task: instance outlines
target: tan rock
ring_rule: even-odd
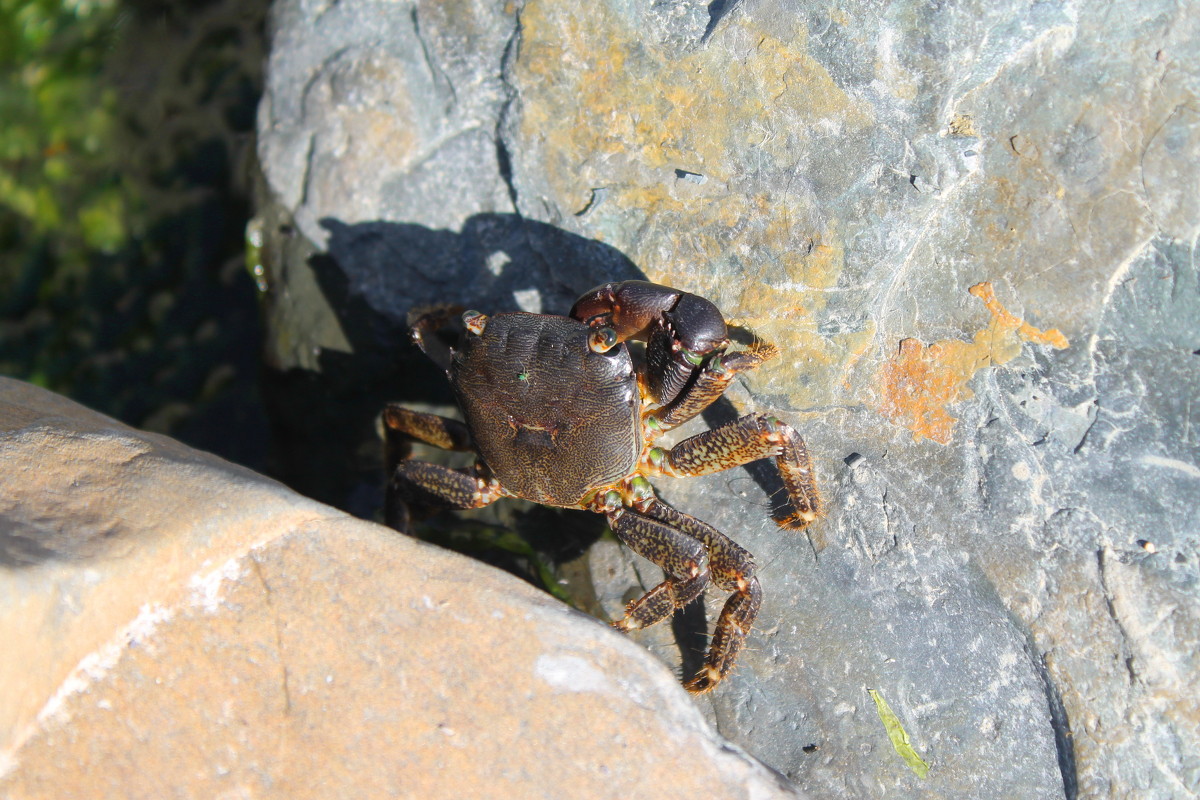
[[[306,500],[272,481],[160,436],[141,433],[35,387],[0,377],[0,637],[5,651],[0,674],[0,797],[627,797],[648,781],[675,797],[796,797],[783,779],[712,732],[668,670],[633,643],[506,574]]]

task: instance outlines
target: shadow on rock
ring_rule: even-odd
[[[363,518],[379,520],[383,501],[382,446],[375,425],[385,402],[394,401],[448,413],[455,402],[445,375],[409,341],[406,319],[410,309],[450,302],[492,313],[513,310],[565,314],[577,296],[600,283],[645,277],[627,257],[608,245],[511,214],[481,214],[467,219],[459,233],[394,222],[344,223],[334,219],[321,220],[328,233],[327,252],[310,257],[307,264],[322,295],[319,304],[332,308],[350,351],[321,350],[316,371],[297,368],[268,371],[266,393],[271,411],[274,473],[299,492]],[[510,501],[489,507],[496,520],[463,519],[463,515],[447,514],[431,519],[421,536],[481,559],[545,587],[550,579],[544,566],[576,560],[605,529],[601,518],[581,512],[536,509]],[[285,331],[275,333],[282,340],[304,338]]]

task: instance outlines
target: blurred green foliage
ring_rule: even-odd
[[[265,424],[257,394],[258,319],[253,284],[241,269],[245,223],[251,214],[246,165],[253,152],[253,120],[261,82],[263,0],[181,0],[169,3],[108,0],[0,0],[0,372],[42,385],[134,425],[169,434],[252,466],[262,466],[266,450]]]
[[[0,120],[0,205],[4,206],[6,245],[22,233],[54,241],[55,254],[75,268],[66,272],[77,278],[90,250],[114,252],[126,241],[129,215],[125,206],[133,195],[122,184],[111,153],[115,143],[116,93],[97,79],[110,46],[118,17],[114,2],[84,2],[0,0]],[[15,277],[6,268],[4,278],[10,281]]]

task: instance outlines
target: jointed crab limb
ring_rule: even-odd
[[[821,502],[811,461],[805,443],[798,433],[789,426],[783,425],[785,429],[783,447],[776,459],[776,466],[786,488],[789,500],[784,514],[775,515],[776,521],[782,527],[789,529],[802,529],[821,515]]]
[[[674,611],[685,606],[700,595],[708,582],[708,572],[702,572],[695,577],[682,581],[668,578],[628,605],[625,617],[613,623],[614,627],[625,632],[646,628],[671,616]]]
[[[650,336],[645,349],[647,368],[645,375],[645,385],[650,398],[656,403],[669,404],[679,399],[698,371],[703,359],[702,354],[693,352],[681,346],[676,340],[672,332],[665,330],[657,330]]]
[[[499,488],[486,479],[480,478],[475,468],[452,469],[444,466],[422,461],[406,461],[399,466],[393,477],[401,491],[407,491],[408,496],[427,504],[434,503],[457,509],[467,509],[478,508],[493,502],[501,496]]]
[[[407,461],[412,449],[411,443],[414,439],[443,449],[463,451],[472,449],[471,435],[464,424],[456,420],[411,410],[390,402],[383,413],[386,473],[389,477],[389,486],[385,502],[385,523],[399,530],[408,531],[411,520],[411,505],[420,505],[421,501],[412,485],[422,478],[418,474],[401,476],[401,467],[408,471]],[[449,503],[439,501],[435,507],[443,507]],[[457,479],[441,480],[455,483]]]
[[[775,457],[776,465],[787,493],[787,504],[775,518],[782,527],[793,529],[802,528],[820,516],[820,500],[810,459],[802,438],[794,429],[774,418],[761,414],[750,414],[717,429],[700,433],[681,442],[661,455],[657,465],[663,472],[673,475],[698,476],[720,471],[768,457]]]
[[[643,628],[657,623],[696,598],[703,590],[709,578],[704,549],[700,542],[669,526],[631,510],[627,509],[610,512],[608,516],[610,526],[619,539],[634,551],[662,568],[667,576],[665,581],[628,605],[625,617],[613,624],[617,628],[625,631]]]
[[[762,600],[761,588],[757,577],[751,577],[746,583],[746,588],[732,595],[726,603],[718,620],[704,667],[692,680],[685,684],[688,691],[699,694],[711,691],[731,670],[759,611]]]
[[[665,618],[697,597],[711,577],[720,588],[733,593],[722,610],[703,669],[685,686],[693,693],[704,693],[714,688],[731,670],[761,606],[761,588],[754,574],[754,562],[749,553],[713,527],[660,501],[647,502],[645,516],[629,510],[610,512],[610,524],[619,537],[632,549],[664,568],[669,578],[629,605],[625,617],[615,625],[625,631],[646,627]],[[706,553],[709,561],[707,569],[700,570],[699,560]],[[681,570],[689,570],[694,577],[680,581]]]
[[[671,288],[643,281],[627,281],[599,286],[578,298],[569,315],[597,331],[607,331],[606,335],[595,340],[592,348],[599,353],[630,338],[646,342],[646,386],[655,403],[672,403],[685,388],[705,359],[712,354],[722,352],[728,344],[727,327],[719,309],[707,299]]]
[[[712,526],[693,516],[684,513],[658,500],[647,511],[648,515],[700,542],[707,552],[709,561],[709,572],[712,582],[719,588],[726,591],[743,591],[756,568],[753,558],[749,552]]]
[[[449,373],[455,350],[447,341],[438,335],[439,331],[460,332],[464,329],[463,315],[465,307],[445,304],[410,310],[408,317],[411,340],[439,367]]]
[[[712,690],[731,670],[757,615],[761,602],[761,590],[758,580],[754,575],[755,564],[750,553],[710,525],[658,501],[647,510],[648,514],[700,541],[708,552],[710,573],[713,583],[720,588],[734,593],[726,602],[717,624],[704,667],[686,686],[692,693],[703,693]]]
[[[656,330],[668,330],[682,347],[704,355],[726,344],[727,329],[723,317],[717,307],[705,298],[672,288],[644,281],[627,281],[599,286],[578,298],[569,314],[591,327],[611,327],[620,341],[635,339],[647,341]]]
[[[456,451],[467,451],[474,448],[469,430],[465,424],[457,420],[408,409],[397,403],[389,403],[385,408],[382,416],[389,448],[393,447],[407,456],[408,439],[414,439],[444,449]],[[392,439],[400,440],[393,444]]]
[[[456,469],[421,461],[402,461],[392,472],[388,488],[385,515],[385,523],[399,530],[407,532],[412,510],[416,510],[422,515],[445,509],[468,509],[479,508],[493,502],[505,493],[493,478],[484,478],[475,467]]]
[[[474,468],[456,470],[425,462],[407,460],[413,439],[448,450],[465,451],[473,449],[472,436],[464,424],[456,420],[416,411],[391,403],[384,409],[385,457],[389,479],[385,510],[385,523],[399,530],[408,531],[413,510],[424,513],[444,508],[476,508],[494,501],[501,493],[497,484],[480,476]]]

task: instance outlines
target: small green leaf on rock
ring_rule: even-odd
[[[929,768],[927,763],[923,761],[911,745],[908,734],[904,729],[899,719],[879,692],[873,689],[867,690],[874,701],[880,718],[895,750],[900,755],[919,778],[925,778]]]

